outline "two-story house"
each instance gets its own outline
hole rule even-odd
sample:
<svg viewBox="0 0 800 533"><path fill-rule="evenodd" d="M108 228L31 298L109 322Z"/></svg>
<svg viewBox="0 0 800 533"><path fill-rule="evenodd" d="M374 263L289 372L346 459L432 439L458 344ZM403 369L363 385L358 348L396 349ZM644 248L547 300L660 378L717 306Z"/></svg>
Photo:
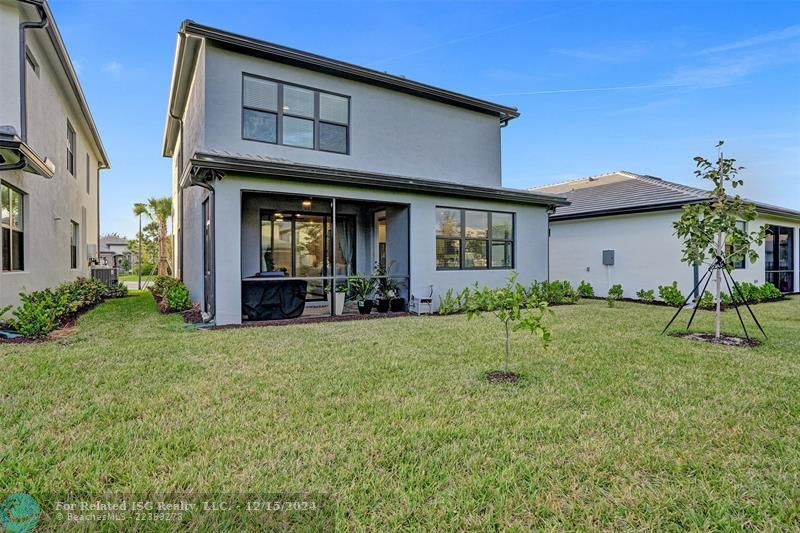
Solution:
<svg viewBox="0 0 800 533"><path fill-rule="evenodd" d="M524 281L548 277L548 210L567 203L559 196L505 188L501 184L501 129L519 115L516 109L336 60L186 21L179 30L168 108L163 154L172 158L177 273L218 324L236 324L249 320L334 313L337 294L329 289L355 273L371 274L376 264L386 266L404 298L433 296L435 306L443 292L476 283L498 286L515 270Z"/></svg>
<svg viewBox="0 0 800 533"><path fill-rule="evenodd" d="M0 266L0 306L18 303L18 292L37 290L89 274L89 261L97 258L99 235L99 171L110 165L76 74L48 4L43 0L0 0L0 239L2 258Z"/></svg>

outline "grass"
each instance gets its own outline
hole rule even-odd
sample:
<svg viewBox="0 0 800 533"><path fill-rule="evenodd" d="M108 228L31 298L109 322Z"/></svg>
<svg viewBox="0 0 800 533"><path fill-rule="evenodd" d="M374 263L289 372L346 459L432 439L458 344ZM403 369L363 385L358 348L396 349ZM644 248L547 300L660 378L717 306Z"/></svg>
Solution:
<svg viewBox="0 0 800 533"><path fill-rule="evenodd" d="M177 317L158 315L151 297L142 295L106 303L79 319L77 334L45 345L0 345L0 494L64 492L323 493L330 499L337 530L452 529L795 529L800 527L800 298L754 307L770 337L760 348L731 348L659 335L672 309L624 302L611 309L602 300L555 308L553 342L545 352L529 334L514 333L512 368L525 377L520 385L486 385L483 375L502 366L503 336L499 322L488 316L468 323L464 317L407 317L375 321L210 331L185 330ZM713 314L701 310L695 330L712 331ZM724 330L739 334L734 311L724 313ZM218 529L237 529L219 522Z"/></svg>
<svg viewBox="0 0 800 533"><path fill-rule="evenodd" d="M123 274L118 276L118 281L123 282L134 282L138 281L138 274ZM151 275L143 275L142 278L143 284L146 280L155 278L155 275L149 276Z"/></svg>

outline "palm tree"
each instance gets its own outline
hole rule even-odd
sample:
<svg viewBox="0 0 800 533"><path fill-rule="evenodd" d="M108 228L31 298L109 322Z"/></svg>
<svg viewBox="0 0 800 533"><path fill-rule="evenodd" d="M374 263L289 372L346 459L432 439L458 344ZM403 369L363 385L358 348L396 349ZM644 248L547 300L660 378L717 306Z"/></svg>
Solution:
<svg viewBox="0 0 800 533"><path fill-rule="evenodd" d="M134 205L134 214L138 216L143 214L148 216L153 222L157 223L159 230L159 253L157 270L159 276L166 276L169 272L169 265L167 257L167 224L168 220L172 215L172 197L164 197L162 198L149 198L147 204L138 203Z"/></svg>

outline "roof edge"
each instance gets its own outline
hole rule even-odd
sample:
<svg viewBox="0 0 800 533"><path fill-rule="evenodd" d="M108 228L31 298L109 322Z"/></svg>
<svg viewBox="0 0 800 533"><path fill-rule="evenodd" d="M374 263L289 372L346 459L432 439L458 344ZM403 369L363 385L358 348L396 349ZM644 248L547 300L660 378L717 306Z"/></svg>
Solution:
<svg viewBox="0 0 800 533"><path fill-rule="evenodd" d="M520 113L516 108L491 102L444 89L365 67L238 34L213 27L200 24L188 19L181 24L181 33L196 35L240 50L263 55L272 60L300 66L333 75L387 88L473 110L498 116L501 121L508 121L518 117Z"/></svg>
<svg viewBox="0 0 800 533"><path fill-rule="evenodd" d="M564 197L516 189L498 188L469 185L419 178L351 170L289 162L260 160L200 152L196 152L189 161L185 176L202 169L237 172L269 176L279 178L298 179L309 182L344 185L354 185L395 190L404 190L427 193L437 193L445 195L487 199L544 206L553 208L570 204Z"/></svg>

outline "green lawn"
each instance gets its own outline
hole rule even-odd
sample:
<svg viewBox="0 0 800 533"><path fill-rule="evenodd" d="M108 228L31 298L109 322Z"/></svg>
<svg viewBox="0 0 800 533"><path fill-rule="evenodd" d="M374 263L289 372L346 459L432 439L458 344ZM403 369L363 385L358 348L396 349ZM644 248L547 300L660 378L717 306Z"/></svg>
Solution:
<svg viewBox="0 0 800 533"><path fill-rule="evenodd" d="M151 297L143 295L105 303L80 319L76 335L43 345L0 345L0 496L19 490L41 495L50 492L322 493L330 499L338 529L577 529L800 529L800 299L754 307L771 337L758 349L724 347L659 335L672 309L623 302L611 310L600 300L555 308L553 342L545 352L529 334L514 333L512 367L526 378L518 385L487 385L481 376L502 366L502 331L490 316L468 322L464 316L416 317L297 326L208 331L186 330L178 318L158 315ZM699 312L696 329L712 330L712 313ZM725 330L738 334L735 312L724 313Z"/></svg>

